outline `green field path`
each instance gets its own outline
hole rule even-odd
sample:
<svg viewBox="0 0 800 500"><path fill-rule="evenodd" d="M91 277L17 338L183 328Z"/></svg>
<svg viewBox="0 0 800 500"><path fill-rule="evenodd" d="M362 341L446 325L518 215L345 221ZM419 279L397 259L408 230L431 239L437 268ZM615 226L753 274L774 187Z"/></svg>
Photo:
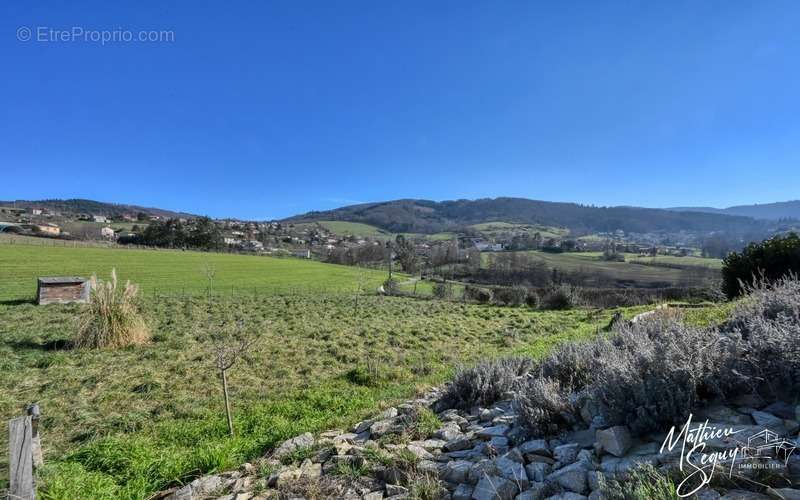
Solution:
<svg viewBox="0 0 800 500"><path fill-rule="evenodd" d="M95 273L101 278L108 277L113 267L121 280L129 280L139 285L144 294L199 294L207 291L206 267L215 269L213 285L216 293L283 294L296 292L341 293L354 293L361 275L365 276L369 290L375 290L386 277L384 272L299 259L173 250L152 250L109 248L78 248L15 244L0 244L0 300L24 300L34 297L37 276L90 276Z"/></svg>

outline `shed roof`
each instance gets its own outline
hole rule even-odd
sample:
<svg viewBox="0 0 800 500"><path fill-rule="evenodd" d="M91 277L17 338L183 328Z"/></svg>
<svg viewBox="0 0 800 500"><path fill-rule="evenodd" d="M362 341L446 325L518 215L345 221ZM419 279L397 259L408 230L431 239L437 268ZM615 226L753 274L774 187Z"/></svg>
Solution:
<svg viewBox="0 0 800 500"><path fill-rule="evenodd" d="M77 277L73 276L71 277L42 277L38 278L39 283L46 284L70 284L83 283L87 281L87 279L82 277Z"/></svg>

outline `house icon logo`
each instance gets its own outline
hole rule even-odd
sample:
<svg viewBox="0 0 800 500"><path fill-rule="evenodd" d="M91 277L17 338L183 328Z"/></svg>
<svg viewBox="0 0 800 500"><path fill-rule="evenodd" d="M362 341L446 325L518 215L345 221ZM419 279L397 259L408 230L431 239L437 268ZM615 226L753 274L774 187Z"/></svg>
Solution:
<svg viewBox="0 0 800 500"><path fill-rule="evenodd" d="M763 430L751 436L747 440L747 444L743 449L743 457L746 458L768 460L782 460L785 465L789 458L796 449L796 443L783 437L768 429Z"/></svg>

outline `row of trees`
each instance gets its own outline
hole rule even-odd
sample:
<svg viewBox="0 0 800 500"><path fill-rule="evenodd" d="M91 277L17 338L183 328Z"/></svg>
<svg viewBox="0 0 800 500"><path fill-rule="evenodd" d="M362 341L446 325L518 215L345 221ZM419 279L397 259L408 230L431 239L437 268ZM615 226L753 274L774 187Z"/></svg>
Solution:
<svg viewBox="0 0 800 500"><path fill-rule="evenodd" d="M207 217L200 217L195 219L190 223L183 223L178 218L152 222L142 233L120 239L119 242L123 244L138 244L166 248L189 248L207 250L216 250L224 247L223 235L220 229L214 221Z"/></svg>

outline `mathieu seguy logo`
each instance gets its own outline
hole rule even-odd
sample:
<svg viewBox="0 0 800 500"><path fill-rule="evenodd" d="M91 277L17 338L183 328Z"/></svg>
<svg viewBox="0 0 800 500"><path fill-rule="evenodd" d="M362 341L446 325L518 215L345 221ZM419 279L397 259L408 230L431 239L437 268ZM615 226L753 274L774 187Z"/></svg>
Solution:
<svg viewBox="0 0 800 500"><path fill-rule="evenodd" d="M719 465L721 469L727 468L728 477L732 477L737 470L744 471L748 469L767 469L786 467L789 458L796 449L797 443L767 428L751 434L752 426L741 426L723 427L709 424L708 419L700 424L693 424L691 413L686 422L680 429L675 426L669 431L660 449L660 453L671 452L677 449L680 443L679 471L686 472L684 479L678 484L676 493L681 497L691 496L710 483Z"/></svg>

